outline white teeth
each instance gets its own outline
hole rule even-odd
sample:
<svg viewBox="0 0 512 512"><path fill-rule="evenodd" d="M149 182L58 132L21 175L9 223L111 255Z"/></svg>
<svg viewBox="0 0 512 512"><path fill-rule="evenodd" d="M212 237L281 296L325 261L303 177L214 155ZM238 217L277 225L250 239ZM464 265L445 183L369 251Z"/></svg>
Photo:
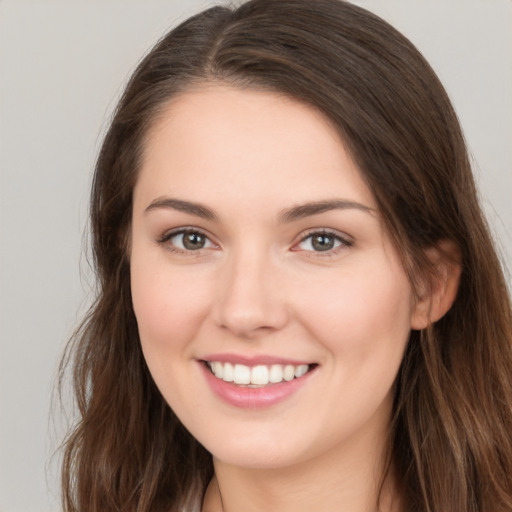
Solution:
<svg viewBox="0 0 512 512"><path fill-rule="evenodd" d="M289 381L293 380L293 379L295 376L295 367L291 365L286 365L284 368L283 374L284 380Z"/></svg>
<svg viewBox="0 0 512 512"><path fill-rule="evenodd" d="M296 367L295 368L294 374L297 379L306 373L307 373L308 369L308 365L304 364L305 365L300 365Z"/></svg>
<svg viewBox="0 0 512 512"><path fill-rule="evenodd" d="M223 371L223 375L222 379L227 382L233 382L234 380L234 368L232 364L230 363L225 363L224 366Z"/></svg>
<svg viewBox="0 0 512 512"><path fill-rule="evenodd" d="M281 365L275 364L270 367L269 381L272 383L278 383L282 381L283 379L283 366Z"/></svg>
<svg viewBox="0 0 512 512"><path fill-rule="evenodd" d="M262 365L252 367L251 374L251 384L260 385L267 385L269 382L269 371L267 367Z"/></svg>
<svg viewBox="0 0 512 512"><path fill-rule="evenodd" d="M221 379L223 378L223 364L219 362L214 362L213 365L212 369L215 376Z"/></svg>
<svg viewBox="0 0 512 512"><path fill-rule="evenodd" d="M217 361L207 363L213 373L217 378L240 385L245 385L264 386L270 384L276 384L285 381L290 381L296 378L300 378L309 371L309 365L305 364L295 366L289 365L274 364L269 366L263 365L259 365L251 367L241 364L224 363Z"/></svg>
<svg viewBox="0 0 512 512"><path fill-rule="evenodd" d="M251 384L251 369L247 366L239 364L235 364L233 376L233 380L235 384Z"/></svg>

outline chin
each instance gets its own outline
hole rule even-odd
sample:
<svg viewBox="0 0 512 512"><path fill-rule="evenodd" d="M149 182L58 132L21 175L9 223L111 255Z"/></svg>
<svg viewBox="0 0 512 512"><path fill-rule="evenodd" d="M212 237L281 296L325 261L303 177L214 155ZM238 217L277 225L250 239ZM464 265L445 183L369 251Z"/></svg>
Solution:
<svg viewBox="0 0 512 512"><path fill-rule="evenodd" d="M296 442L287 436L279 436L263 435L262 431L251 436L248 432L244 435L239 435L232 433L222 435L212 436L212 432L203 439L197 439L212 455L215 460L231 466L249 469L276 469L290 466L300 461L301 452L300 447L302 443Z"/></svg>
<svg viewBox="0 0 512 512"><path fill-rule="evenodd" d="M291 466L297 463L297 453L292 454L259 449L246 449L242 451L233 449L224 449L222 448L212 453L214 460L230 466L246 469L262 470L281 469Z"/></svg>

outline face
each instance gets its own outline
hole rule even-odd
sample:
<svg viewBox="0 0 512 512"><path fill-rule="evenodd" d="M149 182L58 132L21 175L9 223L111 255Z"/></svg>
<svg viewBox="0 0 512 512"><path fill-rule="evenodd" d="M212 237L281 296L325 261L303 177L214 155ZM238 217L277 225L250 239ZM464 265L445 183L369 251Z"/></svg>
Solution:
<svg viewBox="0 0 512 512"><path fill-rule="evenodd" d="M164 398L191 433L221 462L253 468L282 467L383 443L390 418L394 382L409 335L414 313L412 290L397 255L385 233L374 200L334 128L324 116L308 106L274 93L211 86L176 97L149 133L140 175L135 188L130 256L133 303L145 359Z"/></svg>

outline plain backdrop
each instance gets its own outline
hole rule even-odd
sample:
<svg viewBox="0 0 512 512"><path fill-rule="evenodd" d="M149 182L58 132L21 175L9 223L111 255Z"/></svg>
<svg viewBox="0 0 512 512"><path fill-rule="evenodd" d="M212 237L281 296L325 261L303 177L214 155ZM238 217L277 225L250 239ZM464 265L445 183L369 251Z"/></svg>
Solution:
<svg viewBox="0 0 512 512"><path fill-rule="evenodd" d="M88 191L94 160L111 112L125 82L138 60L168 28L211 2L195 0L0 0L0 512L46 512L59 510L58 457L50 458L58 445L64 422L58 407L50 414L57 362L63 348L91 296L91 279L82 247L87 215ZM426 56L440 76L454 102L471 149L484 205L508 265L512 267L512 2L508 0L362 0L357 2L384 17L407 35Z"/></svg>

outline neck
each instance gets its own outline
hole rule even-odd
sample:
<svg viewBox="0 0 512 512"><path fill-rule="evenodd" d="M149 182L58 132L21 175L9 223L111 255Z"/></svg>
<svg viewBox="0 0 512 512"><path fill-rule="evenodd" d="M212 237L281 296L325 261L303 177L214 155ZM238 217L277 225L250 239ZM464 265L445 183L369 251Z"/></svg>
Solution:
<svg viewBox="0 0 512 512"><path fill-rule="evenodd" d="M375 452L375 446L348 445L341 456L340 450L333 450L321 458L300 462L285 468L245 468L235 467L214 459L215 475L207 490L204 501L203 512L260 512L277 509L281 512L303 512L317 510L328 512L343 510L354 512L400 512L400 506L392 468L388 463L384 448Z"/></svg>

